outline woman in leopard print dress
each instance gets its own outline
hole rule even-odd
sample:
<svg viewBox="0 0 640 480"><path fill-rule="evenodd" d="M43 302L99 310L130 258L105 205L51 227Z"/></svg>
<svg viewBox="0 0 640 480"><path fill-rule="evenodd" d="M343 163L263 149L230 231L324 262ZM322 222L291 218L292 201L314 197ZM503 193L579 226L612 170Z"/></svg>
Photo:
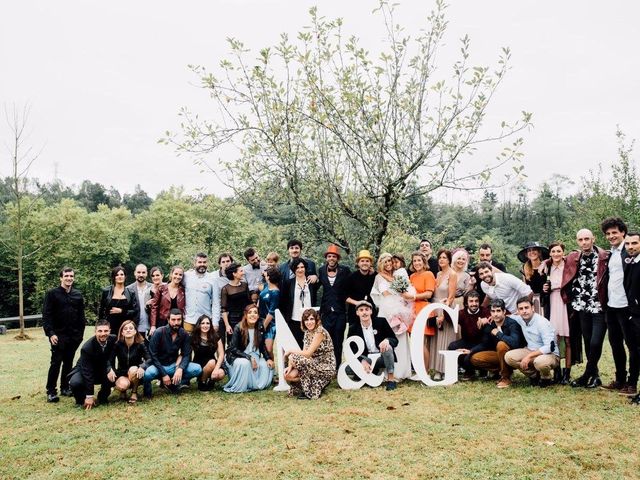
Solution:
<svg viewBox="0 0 640 480"><path fill-rule="evenodd" d="M332 380L336 371L336 364L332 341L330 335L322 326L318 312L313 309L308 309L303 312L301 320L301 327L304 332L303 350L293 350L286 353L288 365L284 372L286 381L292 386L288 395L303 399L315 399L319 398L323 390Z"/></svg>

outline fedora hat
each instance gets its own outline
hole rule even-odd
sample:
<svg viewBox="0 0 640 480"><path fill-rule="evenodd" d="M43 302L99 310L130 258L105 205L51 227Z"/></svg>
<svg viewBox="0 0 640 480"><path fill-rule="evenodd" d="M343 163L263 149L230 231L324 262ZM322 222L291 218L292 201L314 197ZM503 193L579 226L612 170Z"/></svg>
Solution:
<svg viewBox="0 0 640 480"><path fill-rule="evenodd" d="M532 249L534 248L540 250L541 254L541 260L549 259L549 249L538 242L528 242L517 255L518 260L522 263L526 263L527 259L526 253L528 249Z"/></svg>
<svg viewBox="0 0 640 480"><path fill-rule="evenodd" d="M374 262L374 259L369 250L363 249L364 250L360 250L357 257L356 258L356 263L359 262L360 259L366 258L370 260L372 262Z"/></svg>
<svg viewBox="0 0 640 480"><path fill-rule="evenodd" d="M338 259L342 258L341 257L338 246L334 244L330 244L327 249L327 250L324 254L325 259L328 254L332 254L337 255Z"/></svg>

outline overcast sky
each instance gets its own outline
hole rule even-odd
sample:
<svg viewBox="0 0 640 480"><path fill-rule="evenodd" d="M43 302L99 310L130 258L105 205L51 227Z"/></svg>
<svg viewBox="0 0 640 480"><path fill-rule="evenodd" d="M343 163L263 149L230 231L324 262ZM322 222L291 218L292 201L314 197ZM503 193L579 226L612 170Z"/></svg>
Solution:
<svg viewBox="0 0 640 480"><path fill-rule="evenodd" d="M0 104L31 104L32 144L45 147L31 174L47 181L57 175L66 184L77 184L87 178L129 193L137 183L151 195L171 185L184 185L188 192L201 187L212 193L227 193L212 174L201 174L188 158L177 157L171 148L156 143L165 130L178 131L178 111L181 106L197 108L209 102L206 93L196 87L186 64L199 64L214 69L227 52L226 37L237 37L254 50L275 43L281 31L293 34L308 22L308 8L316 3L324 16L344 18L347 32L354 33L374 49L384 37L379 18L371 14L375 1L185 1L113 1L109 2L20 0L0 2ZM609 164L616 155L615 129L618 123L631 139L640 137L639 2L564 1L560 2L456 0L448 9L449 30L445 41L452 47L466 32L471 36L473 64L493 65L502 45L512 47L512 68L495 101L492 114L505 119L516 118L521 110L532 111L535 127L526 135L525 164L532 186L558 172L576 179L599 163ZM431 1L400 2L396 19L412 34L424 26ZM8 175L7 155L3 152L0 175ZM453 64L454 58L442 57L443 69ZM6 127L2 124L2 141L6 141Z"/></svg>

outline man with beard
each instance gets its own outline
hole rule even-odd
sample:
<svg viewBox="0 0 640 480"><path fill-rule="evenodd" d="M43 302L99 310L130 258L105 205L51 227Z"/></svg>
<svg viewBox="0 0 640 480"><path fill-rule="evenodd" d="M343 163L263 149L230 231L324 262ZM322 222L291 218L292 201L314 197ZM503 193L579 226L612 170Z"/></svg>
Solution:
<svg viewBox="0 0 640 480"><path fill-rule="evenodd" d="M147 281L147 267L143 264L138 264L135 268L134 275L135 281L126 287L131 293L137 296L139 307L138 318L133 319L137 325L137 329L145 338L150 328L150 319L149 321L151 298L151 291L152 283ZM118 332L114 332L116 335Z"/></svg>
<svg viewBox="0 0 640 480"><path fill-rule="evenodd" d="M202 315L206 315L212 320L212 324L217 330L218 320L213 315L214 291L214 278L213 274L207 271L208 267L208 257L206 253L201 252L196 254L194 261L193 268L185 272L182 280L185 290L185 322L184 329L191 332L197 320Z"/></svg>
<svg viewBox="0 0 640 480"><path fill-rule="evenodd" d="M149 345L149 352L152 363L144 372L144 396L150 398L152 394L151 381L157 378L161 379L161 385L172 393L176 393L180 390L188 388L190 379L199 377L202 372L202 367L198 364L190 361L192 352L190 336L181 326L183 320L181 311L177 309L172 309L169 316L168 325L158 328L151 338Z"/></svg>
<svg viewBox="0 0 640 480"><path fill-rule="evenodd" d="M319 268L319 281L322 288L322 294L320 302L320 313L323 326L329 333L333 343L336 360L336 365L338 368L342 360L342 347L346 323L346 283L351 272L348 267L338 263L341 257L337 246L332 244L327 249L324 255L326 263Z"/></svg>
<svg viewBox="0 0 640 480"><path fill-rule="evenodd" d="M263 275L267 267L266 262L262 261L257 251L254 248L250 247L244 251L244 256L248 263L242 267L245 273L244 280L248 285L252 303L258 304L258 299L260 287L264 280Z"/></svg>
<svg viewBox="0 0 640 480"><path fill-rule="evenodd" d="M56 388L57 380L60 374L60 386L61 394L65 396L71 396L71 391L69 387L68 375L72 368L75 353L82 341L86 322L85 317L83 296L73 285L75 277L73 269L65 266L60 272L60 286L48 291L45 296L43 308L43 327L51 347L51 358L46 387L47 397L47 402L54 403L59 401Z"/></svg>
<svg viewBox="0 0 640 480"><path fill-rule="evenodd" d="M477 268L478 273L482 281L481 287L486 296L483 304L488 304L489 300L500 299L504 301L508 312L513 313L517 312L517 300L524 296L533 296L531 288L521 280L513 275L494 270L491 264L487 262L481 262Z"/></svg>
<svg viewBox="0 0 640 480"><path fill-rule="evenodd" d="M464 307L459 312L459 323L461 335L460 339L449 343L448 350L460 350L466 353L458 358L459 365L463 366L465 370L462 380L471 380L475 378L475 371L470 362L470 358L469 351L482 342L482 333L479 327L479 319L489 317L489 310L485 307L480 307L479 293L473 290L466 293L464 297Z"/></svg>
<svg viewBox="0 0 640 480"><path fill-rule="evenodd" d="M375 306L372 301L370 296L376 274L372 267L374 259L368 250L361 250L356 259L357 270L351 273L346 282L346 292L348 308L348 321L350 326L359 320L356 311L357 305L364 300L372 304L375 313Z"/></svg>
<svg viewBox="0 0 640 480"><path fill-rule="evenodd" d="M494 272L498 271L502 272L506 272L505 265L494 260L492 247L487 243L483 243L478 250L478 263L484 262L488 263L492 268ZM481 280L478 269L479 264L472 268L471 269L471 281L478 292L480 296L480 301L483 305L485 295L480 286Z"/></svg>
<svg viewBox="0 0 640 480"><path fill-rule="evenodd" d="M466 353L471 365L476 368L491 371L499 371L500 380L496 383L497 388L508 388L511 384L512 369L505 360L506 353L514 349L518 349L527 345L520 325L513 319L506 316L506 308L503 300L497 299L491 302L490 311L490 319L485 318L479 319L478 324L481 325L482 341Z"/></svg>
<svg viewBox="0 0 640 480"><path fill-rule="evenodd" d="M110 362L116 341L116 336L110 334L110 326L108 320L99 320L95 327L95 336L85 342L81 349L80 357L76 365L69 375L69 384L75 398L76 405L90 411L96 404L94 393L94 386L99 383L101 387L98 396L98 404L106 404L113 384L117 378Z"/></svg>

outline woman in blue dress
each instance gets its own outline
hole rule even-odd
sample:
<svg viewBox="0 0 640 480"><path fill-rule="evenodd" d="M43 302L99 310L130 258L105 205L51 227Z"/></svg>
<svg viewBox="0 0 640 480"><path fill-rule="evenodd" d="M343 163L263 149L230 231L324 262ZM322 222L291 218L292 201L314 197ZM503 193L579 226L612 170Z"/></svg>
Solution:
<svg viewBox="0 0 640 480"><path fill-rule="evenodd" d="M223 388L228 393L240 393L255 390L263 390L272 384L274 363L268 355L264 341L264 335L259 324L259 315L258 308L254 303L246 307L241 321L234 329L233 334L226 353L226 360L228 369L229 381Z"/></svg>
<svg viewBox="0 0 640 480"><path fill-rule="evenodd" d="M269 268L264 273L266 284L259 294L259 317L263 323L264 331L265 344L269 357L273 359L273 345L276 333L275 310L279 308L280 298L280 291L278 286L281 279L281 272L276 268Z"/></svg>

